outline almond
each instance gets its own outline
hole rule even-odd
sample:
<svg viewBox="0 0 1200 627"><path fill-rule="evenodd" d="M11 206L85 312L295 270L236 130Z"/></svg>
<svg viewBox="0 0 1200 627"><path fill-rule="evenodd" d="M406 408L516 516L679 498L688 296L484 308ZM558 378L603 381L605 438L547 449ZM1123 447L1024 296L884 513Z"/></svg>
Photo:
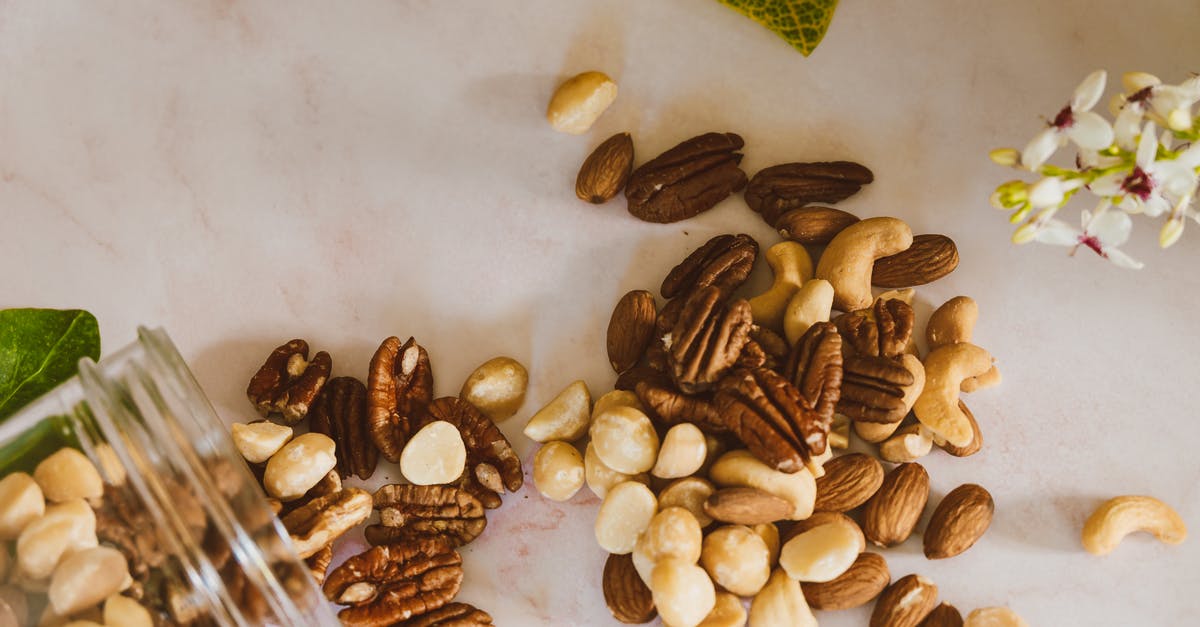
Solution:
<svg viewBox="0 0 1200 627"><path fill-rule="evenodd" d="M655 298L651 292L644 290L634 290L625 294L618 302L613 311L607 331L607 350L612 367L619 374L635 366L643 355L653 335L657 316Z"/></svg>
<svg viewBox="0 0 1200 627"><path fill-rule="evenodd" d="M959 407L971 425L973 436L971 442L965 446L961 447L954 446L948 442L940 445L942 449L951 455L958 457L966 457L974 454L981 449L983 442L982 435L978 423L973 415L962 400L959 400Z"/></svg>
<svg viewBox="0 0 1200 627"><path fill-rule="evenodd" d="M605 564L603 573L602 586L605 601L615 619L623 623L638 624L652 620L657 615L651 592L636 571L630 554L610 554Z"/></svg>
<svg viewBox="0 0 1200 627"><path fill-rule="evenodd" d="M886 475L880 488L866 504L862 514L862 528L867 539L878 546L887 547L900 543L907 539L923 513L929 495L929 476L923 466L915 462L900 464Z"/></svg>
<svg viewBox="0 0 1200 627"><path fill-rule="evenodd" d="M860 453L852 453L834 458L824 464L824 475L816 480L817 494L814 508L818 511L846 512L860 506L873 496L883 481L884 471L879 461L868 455Z"/></svg>
<svg viewBox="0 0 1200 627"><path fill-rule="evenodd" d="M837 610L853 608L866 604L879 595L887 586L890 580L890 576L886 560L880 554L863 552L843 574L828 582L822 583L805 583L802 588L809 605L816 610Z"/></svg>
<svg viewBox="0 0 1200 627"><path fill-rule="evenodd" d="M703 505L703 510L709 517L722 522L752 526L757 524L770 523L787 518L791 514L793 506L783 498L753 487L733 487L719 490L710 495Z"/></svg>
<svg viewBox="0 0 1200 627"><path fill-rule="evenodd" d="M933 234L915 235L911 246L902 252L878 259L874 263L871 279L872 286L887 288L895 288L908 287L930 283L951 273L959 264L959 255L954 241L945 235Z"/></svg>
<svg viewBox="0 0 1200 627"><path fill-rule="evenodd" d="M934 511L924 534L924 553L928 559L941 559L955 556L969 549L988 529L994 513L994 502L987 490L977 484L965 484L956 488L945 496Z"/></svg>
<svg viewBox="0 0 1200 627"><path fill-rule="evenodd" d="M585 160L578 174L576 184L576 193L580 199L596 204L604 203L617 195L625 186L631 173L634 159L634 147L629 133L618 133L600 144Z"/></svg>
<svg viewBox="0 0 1200 627"><path fill-rule="evenodd" d="M951 604L944 602L933 609L933 610L918 627L963 627L964 621L959 611Z"/></svg>
<svg viewBox="0 0 1200 627"><path fill-rule="evenodd" d="M782 237L802 244L823 245L828 243L845 228L859 221L855 215L838 209L816 206L788 210L781 215L775 225Z"/></svg>
<svg viewBox="0 0 1200 627"><path fill-rule="evenodd" d="M933 582L919 575L911 574L896 581L883 592L877 601L869 623L869 627L917 627L933 609L937 598L937 587Z"/></svg>

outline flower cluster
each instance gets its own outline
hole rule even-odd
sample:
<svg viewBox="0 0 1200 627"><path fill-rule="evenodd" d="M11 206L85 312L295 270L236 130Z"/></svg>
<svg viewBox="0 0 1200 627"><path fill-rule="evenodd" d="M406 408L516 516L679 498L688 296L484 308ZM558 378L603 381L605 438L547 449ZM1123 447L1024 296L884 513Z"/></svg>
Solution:
<svg viewBox="0 0 1200 627"><path fill-rule="evenodd" d="M1194 75L1177 85L1164 84L1154 75L1139 72L1123 75L1123 93L1116 94L1109 104L1113 123L1091 110L1103 95L1107 76L1103 70L1088 75L1076 89L1071 99L1021 151L1010 148L992 150L992 161L1042 176L1035 182L1015 180L1001 184L991 196L992 206L1012 212L1010 222L1020 225L1012 236L1013 243L1037 242L1071 247L1073 252L1083 245L1121 267L1139 268L1143 265L1118 249L1129 238L1133 214L1166 218L1159 235L1160 247L1170 247L1181 237L1187 217L1200 222L1200 213L1193 207L1200 175L1200 118L1192 112L1200 97L1200 76ZM1078 229L1054 216L1082 188L1100 199L1094 209L1082 211L1082 225ZM1069 143L1077 149L1073 167L1061 167L1047 163L1056 151Z"/></svg>

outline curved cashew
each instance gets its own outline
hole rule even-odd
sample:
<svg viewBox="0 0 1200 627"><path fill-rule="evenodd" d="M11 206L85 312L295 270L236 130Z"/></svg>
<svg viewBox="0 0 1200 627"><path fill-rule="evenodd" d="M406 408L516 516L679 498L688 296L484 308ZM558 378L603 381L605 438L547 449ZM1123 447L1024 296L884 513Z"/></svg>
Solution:
<svg viewBox="0 0 1200 627"><path fill-rule="evenodd" d="M819 279L813 279L805 282L790 298L784 312L782 324L788 343L794 345L814 323L829 321L834 297L834 289L830 282Z"/></svg>
<svg viewBox="0 0 1200 627"><path fill-rule="evenodd" d="M764 256L774 275L774 280L770 290L749 299L752 316L755 323L773 329L782 329L785 310L791 298L814 272L811 258L806 250L801 244L790 241L783 241L772 246L765 252Z"/></svg>
<svg viewBox="0 0 1200 627"><path fill-rule="evenodd" d="M920 424L911 424L902 428L894 435L882 443L879 448L879 456L886 461L896 463L905 463L912 462L928 454L932 449L933 441L928 430Z"/></svg>
<svg viewBox="0 0 1200 627"><path fill-rule="evenodd" d="M930 351L948 344L971 342L973 329L978 319L979 312L977 303L968 296L957 296L947 301L932 313L926 328L926 337ZM988 371L981 375L964 380L961 385L962 392L970 392L998 385L1002 379L999 370L993 365Z"/></svg>
<svg viewBox="0 0 1200 627"><path fill-rule="evenodd" d="M1081 543L1090 554L1103 555L1111 553L1127 534L1137 531L1149 532L1162 542L1169 544L1181 544L1186 538L1187 532L1184 522L1176 511L1160 500L1147 496L1118 496L1107 501L1094 511L1084 524Z"/></svg>
<svg viewBox="0 0 1200 627"><path fill-rule="evenodd" d="M900 219L889 217L878 217L863 220L844 229L831 241L820 258L816 271L816 278L828 280L835 289L834 307L842 311L853 311L869 307L872 302L871 277L874 260L901 252L912 246L913 236L910 227Z"/></svg>
<svg viewBox="0 0 1200 627"><path fill-rule="evenodd" d="M986 350L969 343L958 343L940 347L930 352L924 363L926 379L924 389L913 407L916 418L933 433L955 446L967 446L973 437L973 431L969 420L958 405L960 386L964 379L985 373L992 365L992 357Z"/></svg>

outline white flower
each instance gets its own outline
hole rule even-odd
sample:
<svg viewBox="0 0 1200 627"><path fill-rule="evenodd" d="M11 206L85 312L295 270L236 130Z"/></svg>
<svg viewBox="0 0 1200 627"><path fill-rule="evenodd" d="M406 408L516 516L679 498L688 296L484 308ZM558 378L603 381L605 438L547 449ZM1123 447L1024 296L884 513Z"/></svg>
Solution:
<svg viewBox="0 0 1200 627"><path fill-rule="evenodd" d="M1156 160L1159 142L1152 122L1147 122L1143 129L1138 143L1134 167L1129 171L1116 172L1099 177L1088 186L1092 192L1103 197L1120 197L1119 207L1131 213L1144 213L1150 217L1156 217L1171 209L1186 194L1195 188L1197 179L1196 168L1200 161L1200 148L1195 144L1175 158Z"/></svg>
<svg viewBox="0 0 1200 627"><path fill-rule="evenodd" d="M1082 211L1082 230L1077 230L1065 222L1057 219L1050 219L1033 236L1035 240L1042 243L1072 247L1072 255L1081 246L1087 248L1120 267L1131 269L1139 269L1144 265L1117 248L1128 240L1132 225L1131 217L1122 211L1109 211L1107 203L1102 203L1095 215L1088 211Z"/></svg>
<svg viewBox="0 0 1200 627"><path fill-rule="evenodd" d="M1028 203L1035 210L1059 206L1064 202L1067 193L1079 188L1084 183L1079 179L1072 179L1068 180L1058 177L1046 177L1030 186L1028 192Z"/></svg>
<svg viewBox="0 0 1200 627"><path fill-rule="evenodd" d="M1189 131L1193 125L1192 106L1200 100L1200 77L1193 76L1179 85L1164 85L1156 76L1141 72L1132 72L1122 76L1126 93L1113 102L1121 103L1114 122L1114 132L1118 145L1126 149L1133 149L1134 139L1143 117L1147 117L1159 124L1174 131Z"/></svg>
<svg viewBox="0 0 1200 627"><path fill-rule="evenodd" d="M1113 142L1114 131L1107 121L1097 114L1090 112L1099 99L1105 87L1106 73L1101 69L1087 76L1076 89L1068 105L1061 110L1043 131L1039 132L1027 145L1022 153L1021 160L1022 165L1032 171L1037 171L1056 150L1070 140L1082 149L1099 150L1107 147Z"/></svg>

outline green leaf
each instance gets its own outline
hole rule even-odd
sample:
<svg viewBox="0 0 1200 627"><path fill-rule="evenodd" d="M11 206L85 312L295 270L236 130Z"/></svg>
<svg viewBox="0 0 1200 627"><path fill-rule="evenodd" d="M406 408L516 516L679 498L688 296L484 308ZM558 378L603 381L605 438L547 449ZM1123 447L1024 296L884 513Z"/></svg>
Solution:
<svg viewBox="0 0 1200 627"><path fill-rule="evenodd" d="M0 310L0 421L30 402L76 374L78 361L83 357L99 359L100 343L98 323L91 313L80 310L24 309Z"/></svg>
<svg viewBox="0 0 1200 627"><path fill-rule="evenodd" d="M777 34L805 56L809 55L818 45L827 31L837 5L837 0L717 0L723 4L749 17Z"/></svg>

